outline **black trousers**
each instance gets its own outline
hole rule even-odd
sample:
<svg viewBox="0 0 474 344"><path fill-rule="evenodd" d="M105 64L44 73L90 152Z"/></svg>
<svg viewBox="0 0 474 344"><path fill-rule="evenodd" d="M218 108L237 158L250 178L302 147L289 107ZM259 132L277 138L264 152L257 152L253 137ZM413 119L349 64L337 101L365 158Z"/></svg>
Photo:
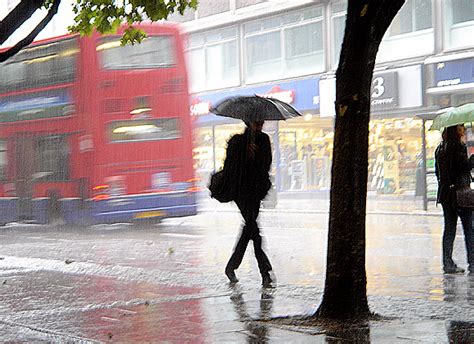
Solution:
<svg viewBox="0 0 474 344"><path fill-rule="evenodd" d="M235 201L244 219L245 223L242 229L242 231L232 254L226 267L226 270L235 270L240 266L248 244L251 239L253 242L255 255L258 263L259 270L262 276L266 275L272 268L269 260L262 248L262 239L257 222L261 201L258 199L246 198L244 199L239 199Z"/></svg>
<svg viewBox="0 0 474 344"><path fill-rule="evenodd" d="M442 203L444 218L443 247L443 265L445 269L450 269L455 267L456 265L452 258L454 239L455 241L456 230L458 218L460 218L464 232L464 236L467 256L467 260L469 265L469 271L474 271L474 235L472 225L472 212L469 210L457 208L453 206L450 202Z"/></svg>

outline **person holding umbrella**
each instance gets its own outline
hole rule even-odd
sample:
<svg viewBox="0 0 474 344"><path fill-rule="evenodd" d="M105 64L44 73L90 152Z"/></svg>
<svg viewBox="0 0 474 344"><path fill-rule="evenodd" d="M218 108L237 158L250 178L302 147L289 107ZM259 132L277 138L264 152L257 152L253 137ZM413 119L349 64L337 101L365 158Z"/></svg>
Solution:
<svg viewBox="0 0 474 344"><path fill-rule="evenodd" d="M442 135L443 140L436 149L435 154L435 171L438 181L438 188L437 203L441 203L443 209L444 221L444 228L442 244L443 262L443 271L448 274L453 273L464 273L465 270L458 266L452 258L453 248L458 218L460 218L463 226L466 249L467 253L468 269L470 274L474 273L474 235L472 225L472 213L470 209L466 209L459 207L456 201L456 189L469 186L471 182L471 171L473 160L473 156L468 160L466 146L463 141L465 132L464 124L459 124L445 128Z"/></svg>
<svg viewBox="0 0 474 344"><path fill-rule="evenodd" d="M271 264L262 247L262 239L257 221L261 202L265 197L271 187L271 183L269 175L272 159L271 143L268 135L261 130L266 119L278 120L302 115L289 105L278 100L254 96L242 96L227 99L213 108L211 112L223 116L242 119L246 125L245 131L241 134L237 134L231 137L228 142L223 171L230 171L233 185L233 199L238 207L245 222L232 254L225 268L225 273L231 283L239 282L234 271L240 266L248 244L252 239L259 270L262 277L262 284L264 288L274 287L274 277Z"/></svg>
<svg viewBox="0 0 474 344"><path fill-rule="evenodd" d="M234 271L240 266L249 241L253 240L254 251L262 279L262 286L271 287L273 280L270 275L272 268L269 260L262 247L262 239L257 221L261 201L266 195L271 185L269 174L272 158L270 141L268 135L262 132L263 120L253 122L246 122L246 128L243 134L237 134L231 137L228 142L226 159L224 163L224 170L235 171L234 178L235 191L234 200L240 211L245 222L239 238L225 269L225 273L232 284L238 281Z"/></svg>

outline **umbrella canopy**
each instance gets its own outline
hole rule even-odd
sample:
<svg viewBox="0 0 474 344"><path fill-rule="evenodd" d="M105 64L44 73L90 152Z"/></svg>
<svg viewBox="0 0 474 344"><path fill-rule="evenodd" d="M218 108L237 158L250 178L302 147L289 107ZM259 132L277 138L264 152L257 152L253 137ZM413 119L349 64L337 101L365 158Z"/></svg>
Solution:
<svg viewBox="0 0 474 344"><path fill-rule="evenodd" d="M458 107L452 108L443 113L442 113L435 118L431 127L430 126L430 130L440 130L444 128L456 125L470 122L474 122L474 103L469 103Z"/></svg>
<svg viewBox="0 0 474 344"><path fill-rule="evenodd" d="M290 105L277 99L271 98L266 98L255 95L253 96L238 96L225 99L212 108L210 111L215 114L221 116L229 117L251 122L254 121L277 120L285 120L303 115Z"/></svg>

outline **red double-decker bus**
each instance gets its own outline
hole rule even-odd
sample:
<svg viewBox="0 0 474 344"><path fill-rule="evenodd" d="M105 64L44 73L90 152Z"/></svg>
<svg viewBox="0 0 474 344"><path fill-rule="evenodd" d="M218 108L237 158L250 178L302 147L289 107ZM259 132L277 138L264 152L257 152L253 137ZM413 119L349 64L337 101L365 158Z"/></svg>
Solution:
<svg viewBox="0 0 474 344"><path fill-rule="evenodd" d="M36 42L0 66L0 186L0 223L27 219L39 223L48 223L59 217L66 223L81 224L128 222L136 220L157 220L167 217L196 215L196 198L192 157L192 132L189 108L187 77L181 36L177 27L170 24L139 25L149 36L140 44L120 46L120 30L116 35L83 37L68 35Z"/></svg>

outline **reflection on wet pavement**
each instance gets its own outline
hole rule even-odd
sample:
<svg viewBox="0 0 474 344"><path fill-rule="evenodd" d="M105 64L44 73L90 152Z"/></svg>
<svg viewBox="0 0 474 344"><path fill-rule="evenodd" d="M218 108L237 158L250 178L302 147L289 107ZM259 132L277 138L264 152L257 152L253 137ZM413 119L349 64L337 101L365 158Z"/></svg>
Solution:
<svg viewBox="0 0 474 344"><path fill-rule="evenodd" d="M269 339L268 336L269 329L268 328L269 325L261 321L257 322L254 320L266 320L270 319L273 302L273 297L270 290L262 289L260 301L260 311L257 319L253 319L249 314L244 300L242 291L236 286L234 286L230 298L234 306L235 311L238 315L241 322L245 324L246 331L248 334L248 342L267 343Z"/></svg>
<svg viewBox="0 0 474 344"><path fill-rule="evenodd" d="M261 288L258 273L252 252L248 252L239 271L240 282L233 288L229 287L223 271L241 222L239 214L201 214L196 217L170 220L158 226L142 227L123 225L72 228L37 226L10 226L0 230L1 253L0 266L0 323L1 339L5 341L74 341L83 339L107 342L123 341L206 342L308 342L336 343L341 341L378 342L381 338L389 343L410 340L436 343L441 342L471 340L474 315L474 277L463 275L442 275L440 265L442 218L371 215L367 221L367 265L369 302L372 311L395 320L375 322L349 329L319 329L318 333L290 331L274 324L269 318L312 314L320 302L324 283L327 222L327 214L288 214L262 213L261 224L266 245L278 279L278 288L269 291ZM465 259L462 236L456 238L455 257L461 266Z"/></svg>

